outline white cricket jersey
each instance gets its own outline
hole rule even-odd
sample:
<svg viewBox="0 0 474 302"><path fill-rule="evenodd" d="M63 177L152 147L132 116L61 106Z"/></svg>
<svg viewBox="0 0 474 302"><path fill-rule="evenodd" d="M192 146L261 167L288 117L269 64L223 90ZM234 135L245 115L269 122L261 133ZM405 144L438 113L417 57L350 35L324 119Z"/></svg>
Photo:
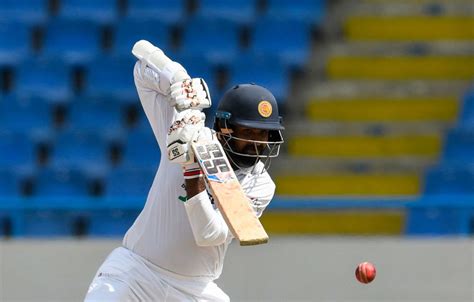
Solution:
<svg viewBox="0 0 474 302"><path fill-rule="evenodd" d="M175 109L168 104L165 96L157 92L159 74L148 68L140 69L141 62L137 61L134 72L135 82L142 106L150 123L162 154L160 164L147 198L146 204L137 219L127 232L123 241L123 245L161 268L175 274L185 277L199 277L211 280L217 279L221 275L226 250L233 237L218 210L212 205L207 192L201 193L186 201L186 193L181 165L170 163L166 155L166 138L168 129L177 113ZM238 178L244 190L259 217L274 196L275 186L268 173L264 170L263 163L259 162L255 169L243 169L235 171ZM135 148L151 148L155 146L135 146Z"/></svg>

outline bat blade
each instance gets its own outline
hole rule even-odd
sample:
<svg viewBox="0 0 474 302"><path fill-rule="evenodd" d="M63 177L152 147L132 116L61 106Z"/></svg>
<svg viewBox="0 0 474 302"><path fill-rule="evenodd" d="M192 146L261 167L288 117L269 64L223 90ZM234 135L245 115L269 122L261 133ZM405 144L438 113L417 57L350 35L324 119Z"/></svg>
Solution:
<svg viewBox="0 0 474 302"><path fill-rule="evenodd" d="M255 245L268 242L268 236L251 206L224 152L222 147L218 141L202 141L193 143L192 147L198 162L204 172L209 188L214 199L228 226L241 245Z"/></svg>

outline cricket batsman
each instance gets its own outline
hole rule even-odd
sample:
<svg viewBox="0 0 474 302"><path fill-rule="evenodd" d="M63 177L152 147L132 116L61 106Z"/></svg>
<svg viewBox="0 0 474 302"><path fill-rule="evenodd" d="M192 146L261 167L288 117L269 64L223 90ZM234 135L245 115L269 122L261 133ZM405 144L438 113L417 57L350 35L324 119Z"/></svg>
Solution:
<svg viewBox="0 0 474 302"><path fill-rule="evenodd" d="M226 249L234 237L208 192L202 171L196 162L190 143L201 140L219 140L254 211L260 217L274 195L275 185L266 170L272 158L278 156L280 146L283 141L281 133L283 128L274 96L263 87L253 84L237 85L226 92L218 105L213 130L204 126L205 116L200 110L211 106L211 96L203 78L191 78L180 64L171 60L158 48L146 41L142 40L136 43L132 51L138 60L134 68L134 79L140 100L162 153L161 161L143 209L124 237L122 245L111 252L98 270L85 297L85 301L229 301L229 297L213 282L221 275Z"/></svg>

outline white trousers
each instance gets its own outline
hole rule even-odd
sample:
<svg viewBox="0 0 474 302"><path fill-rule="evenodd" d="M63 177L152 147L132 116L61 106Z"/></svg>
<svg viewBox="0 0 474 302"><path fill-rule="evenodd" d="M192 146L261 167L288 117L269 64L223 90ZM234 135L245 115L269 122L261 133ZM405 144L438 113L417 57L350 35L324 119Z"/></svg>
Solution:
<svg viewBox="0 0 474 302"><path fill-rule="evenodd" d="M99 301L103 302L110 301L151 301L155 302L160 301L230 301L229 297L211 280L192 279L188 277L181 277L163 270L142 257L123 247L119 247L112 252L98 270L89 288L85 301Z"/></svg>

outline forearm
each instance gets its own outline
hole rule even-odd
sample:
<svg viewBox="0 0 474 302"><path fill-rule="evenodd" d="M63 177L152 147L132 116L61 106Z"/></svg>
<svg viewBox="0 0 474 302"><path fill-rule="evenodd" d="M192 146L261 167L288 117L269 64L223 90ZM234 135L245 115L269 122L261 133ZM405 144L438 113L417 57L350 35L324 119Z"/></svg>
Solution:
<svg viewBox="0 0 474 302"><path fill-rule="evenodd" d="M185 203L185 207L195 240L197 245L202 246L214 246L222 244L226 241L229 231L228 227L220 213L214 209L210 201L206 190L204 190L190 198Z"/></svg>
<svg viewBox="0 0 474 302"><path fill-rule="evenodd" d="M185 179L185 187L187 194L188 199L190 199L202 192L206 190L206 186L203 177L196 177L198 178Z"/></svg>

